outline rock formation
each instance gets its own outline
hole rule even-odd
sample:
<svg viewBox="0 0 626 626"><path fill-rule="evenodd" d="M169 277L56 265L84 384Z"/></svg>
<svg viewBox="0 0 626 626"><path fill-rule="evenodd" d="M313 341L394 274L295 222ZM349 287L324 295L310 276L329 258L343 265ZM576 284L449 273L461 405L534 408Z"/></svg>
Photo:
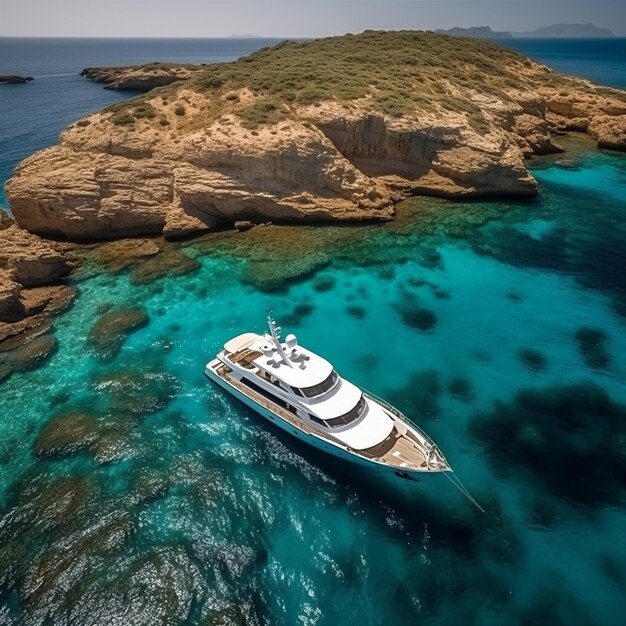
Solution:
<svg viewBox="0 0 626 626"><path fill-rule="evenodd" d="M55 346L54 338L46 334L50 329L49 318L67 307L74 298L75 290L61 282L62 278L70 272L71 265L61 252L55 249L53 244L23 230L2 214L0 218L0 381L14 371L22 371L49 355Z"/></svg>
<svg viewBox="0 0 626 626"><path fill-rule="evenodd" d="M79 74L96 82L103 83L106 89L140 91L146 91L158 87L169 85L174 82L190 78L193 74L203 70L203 65L175 64L160 63L156 62L147 65L137 66L86 68Z"/></svg>
<svg viewBox="0 0 626 626"><path fill-rule="evenodd" d="M63 132L59 145L37 153L20 164L5 189L14 215L21 227L39 235L80 241L156 234L177 237L235 222L274 222L391 219L394 200L412 194L458 197L536 194L536 183L525 167L524 158L558 150L551 140L554 133L570 129L588 131L602 147L625 150L626 95L620 90L598 87L586 81L561 76L513 52L482 41L418 32L366 32L359 35L323 39L305 43L285 42L232 63L200 66L179 81L80 120ZM117 85L139 85L137 76L168 74L152 64L143 73L135 68L87 74ZM169 68L169 78L183 76Z"/></svg>
<svg viewBox="0 0 626 626"><path fill-rule="evenodd" d="M29 76L28 77L24 77L16 75L0 75L0 84L20 84L27 83L35 79Z"/></svg>

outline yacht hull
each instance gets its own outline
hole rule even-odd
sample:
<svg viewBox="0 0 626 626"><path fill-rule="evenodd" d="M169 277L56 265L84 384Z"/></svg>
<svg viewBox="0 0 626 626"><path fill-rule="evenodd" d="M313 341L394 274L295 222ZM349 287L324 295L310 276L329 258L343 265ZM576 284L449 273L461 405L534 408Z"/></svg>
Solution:
<svg viewBox="0 0 626 626"><path fill-rule="evenodd" d="M426 473L432 473L426 471L394 466L372 459L368 459L343 448L315 435L298 428L286 421L278 414L261 405L216 373L212 367L215 361L205 367L205 375L211 380L260 415L294 437L319 450L358 465L380 469L394 474L403 478L420 476Z"/></svg>

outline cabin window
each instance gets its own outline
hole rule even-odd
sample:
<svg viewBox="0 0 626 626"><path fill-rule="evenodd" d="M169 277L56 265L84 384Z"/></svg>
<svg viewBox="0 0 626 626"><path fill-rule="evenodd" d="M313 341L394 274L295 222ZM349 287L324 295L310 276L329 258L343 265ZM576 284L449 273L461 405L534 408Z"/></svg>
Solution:
<svg viewBox="0 0 626 626"><path fill-rule="evenodd" d="M366 407L366 402L365 397L361 396L356 406L350 411L338 417L326 420L321 419L313 415L309 414L310 419L315 422L326 427L337 428L351 423L363 415Z"/></svg>
<svg viewBox="0 0 626 626"><path fill-rule="evenodd" d="M299 389L293 388L294 392L305 397L312 397L317 396L331 389L336 383L338 379L338 374L333 370L326 380L316 385Z"/></svg>
<svg viewBox="0 0 626 626"><path fill-rule="evenodd" d="M350 411L338 417L326 420L326 423L332 428L336 428L350 423L358 419L363 413L366 407L366 402L365 397L361 396L356 406Z"/></svg>

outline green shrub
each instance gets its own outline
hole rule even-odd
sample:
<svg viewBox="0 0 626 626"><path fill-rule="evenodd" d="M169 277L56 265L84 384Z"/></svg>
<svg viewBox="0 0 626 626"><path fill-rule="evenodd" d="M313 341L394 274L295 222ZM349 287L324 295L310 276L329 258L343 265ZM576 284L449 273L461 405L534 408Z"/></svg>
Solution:
<svg viewBox="0 0 626 626"><path fill-rule="evenodd" d="M153 106L146 102L142 102L136 105L135 105L132 111L133 116L137 119L148 118L146 119L151 119L156 117L156 112Z"/></svg>
<svg viewBox="0 0 626 626"><path fill-rule="evenodd" d="M279 102L269 99L261 99L252 104L238 110L238 115L242 121L243 126L250 129L255 129L260 125L276 123L285 117L285 112Z"/></svg>
<svg viewBox="0 0 626 626"><path fill-rule="evenodd" d="M304 105L313 104L325 100L330 99L331 96L329 92L323 89L319 88L307 88L309 89L304 89L297 94L296 99L299 103Z"/></svg>
<svg viewBox="0 0 626 626"><path fill-rule="evenodd" d="M111 117L111 122L117 125L127 125L135 123L135 118L127 111L121 110L123 111L118 111L114 113Z"/></svg>
<svg viewBox="0 0 626 626"><path fill-rule="evenodd" d="M182 105L177 105L174 110L174 113L178 116L184 116L186 113L185 107Z"/></svg>

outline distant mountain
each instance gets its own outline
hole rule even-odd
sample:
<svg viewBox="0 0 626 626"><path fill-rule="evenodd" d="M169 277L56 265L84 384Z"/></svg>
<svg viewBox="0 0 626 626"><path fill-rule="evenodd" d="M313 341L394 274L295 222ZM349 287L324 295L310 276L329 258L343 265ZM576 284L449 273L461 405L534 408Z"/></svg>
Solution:
<svg viewBox="0 0 626 626"><path fill-rule="evenodd" d="M461 36L478 38L483 39L510 38L513 36L511 32L505 31L494 31L488 26L481 26L477 27L464 28L456 27L446 30L440 29L434 32L456 36Z"/></svg>
<svg viewBox="0 0 626 626"><path fill-rule="evenodd" d="M556 38L601 38L614 37L613 33L607 29L600 28L591 23L581 24L569 24L560 23L527 32L515 32L512 36L519 37Z"/></svg>

